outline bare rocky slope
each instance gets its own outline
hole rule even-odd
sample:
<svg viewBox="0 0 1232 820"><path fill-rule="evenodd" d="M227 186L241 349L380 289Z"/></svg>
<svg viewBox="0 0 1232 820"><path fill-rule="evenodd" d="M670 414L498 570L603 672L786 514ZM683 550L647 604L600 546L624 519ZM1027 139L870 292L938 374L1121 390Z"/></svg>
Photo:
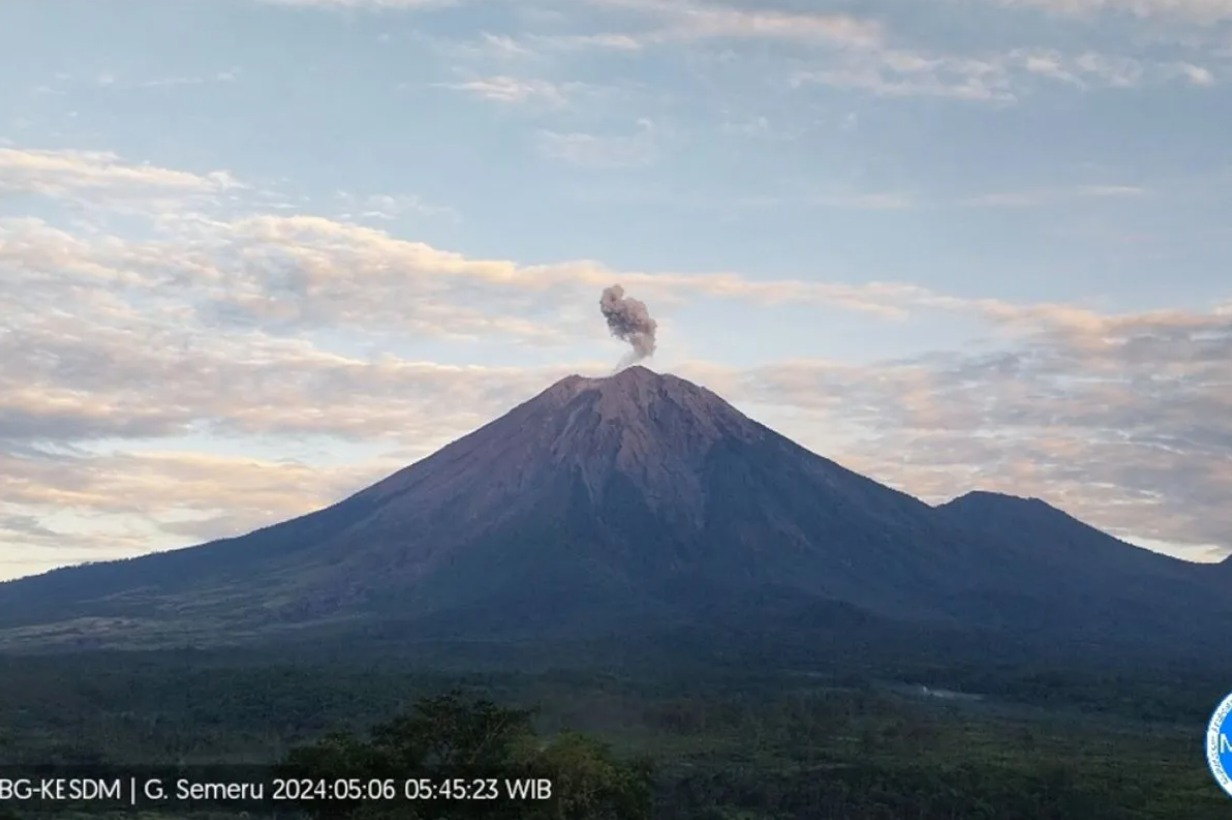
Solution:
<svg viewBox="0 0 1232 820"><path fill-rule="evenodd" d="M1041 503L983 494L936 509L822 458L746 417L712 392L682 379L634 366L608 378L569 377L468 436L328 509L240 537L138 559L67 569L0 585L0 643L11 645L67 640L84 645L246 642L396 624L405 635L448 638L559 637L729 622L776 632L807 619L866 617L897 624L929 624L945 630L989 630L1033 640L1170 646L1197 645L1186 607L1222 574L1140 550L1107 537Z"/></svg>

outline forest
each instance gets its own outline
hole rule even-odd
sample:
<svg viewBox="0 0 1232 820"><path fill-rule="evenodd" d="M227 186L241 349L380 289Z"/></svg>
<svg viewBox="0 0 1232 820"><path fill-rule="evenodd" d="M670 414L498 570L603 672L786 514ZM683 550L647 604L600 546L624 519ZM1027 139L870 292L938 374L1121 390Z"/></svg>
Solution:
<svg viewBox="0 0 1232 820"><path fill-rule="evenodd" d="M455 780L549 779L554 787L548 801L310 801L242 807L245 815L357 818L524 818L708 820L826 818L861 820L920 820L1062 818L1145 820L1227 818L1230 805L1205 770L1201 739L1206 712L1221 697L1219 677L1183 669L1148 671L956 668L902 681L891 668L861 675L806 672L710 671L610 667L487 672L429 671L406 659L382 658L359 664L304 657L279 658L187 651L0 658L0 761L9 773L37 763L76 772L146 766L232 766L313 780ZM31 805L4 803L5 820L45 817L236 817L235 805L143 806L138 810L84 804Z"/></svg>

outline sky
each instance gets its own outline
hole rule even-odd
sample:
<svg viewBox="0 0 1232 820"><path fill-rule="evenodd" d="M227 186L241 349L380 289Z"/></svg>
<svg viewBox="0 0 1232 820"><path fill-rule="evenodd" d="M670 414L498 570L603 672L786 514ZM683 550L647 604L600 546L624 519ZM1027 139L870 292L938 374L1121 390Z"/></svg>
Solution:
<svg viewBox="0 0 1232 820"><path fill-rule="evenodd" d="M659 324L658 351L647 365L709 386L751 416L835 461L935 504L977 488L1041 498L1116 536L1195 561L1216 561L1232 552L1232 148L1232 0L759 0L7 0L0 16L0 578L189 545L271 524L332 503L476 428L569 374L606 375L627 349L609 334L597 306L602 288L618 283L649 306Z"/></svg>

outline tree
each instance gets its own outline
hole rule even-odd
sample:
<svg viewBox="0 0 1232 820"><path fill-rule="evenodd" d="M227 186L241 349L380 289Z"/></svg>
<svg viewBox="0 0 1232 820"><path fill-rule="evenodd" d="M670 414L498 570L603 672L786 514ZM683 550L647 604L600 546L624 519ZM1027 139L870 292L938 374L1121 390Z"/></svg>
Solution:
<svg viewBox="0 0 1232 820"><path fill-rule="evenodd" d="M282 776L333 783L344 779L361 783L392 781L399 796L391 800L302 801L303 809L319 818L354 820L416 820L428 817L438 820L496 817L512 820L638 820L649 817L651 772L649 766L616 760L607 746L579 734L566 734L545 742L534 732L530 712L502 707L486 700L465 701L459 693L418 700L410 711L372 729L366 739L346 733L332 733L309 745L293 749L278 773ZM409 780L424 780L434 784L462 782L468 790L478 783L496 783L499 794L495 799L406 801L403 786ZM543 779L551 784L552 797L547 800L509 800L506 791L508 782Z"/></svg>
<svg viewBox="0 0 1232 820"><path fill-rule="evenodd" d="M534 767L550 780L558 794L554 805L547 808L541 817L568 820L641 820L650 816L651 792L650 788L651 770L646 762L626 763L615 760L607 746L582 734L570 733L559 736L542 750Z"/></svg>

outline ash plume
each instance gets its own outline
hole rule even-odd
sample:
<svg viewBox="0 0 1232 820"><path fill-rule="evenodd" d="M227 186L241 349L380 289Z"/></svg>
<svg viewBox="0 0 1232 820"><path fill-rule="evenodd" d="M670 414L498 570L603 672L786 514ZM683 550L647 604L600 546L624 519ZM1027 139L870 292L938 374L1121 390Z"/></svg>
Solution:
<svg viewBox="0 0 1232 820"><path fill-rule="evenodd" d="M618 284L605 288L600 301L600 307L612 335L631 344L632 350L621 361L617 369L624 367L653 355L656 348L656 337L657 323L651 317L645 304L639 300L626 297L623 287Z"/></svg>

